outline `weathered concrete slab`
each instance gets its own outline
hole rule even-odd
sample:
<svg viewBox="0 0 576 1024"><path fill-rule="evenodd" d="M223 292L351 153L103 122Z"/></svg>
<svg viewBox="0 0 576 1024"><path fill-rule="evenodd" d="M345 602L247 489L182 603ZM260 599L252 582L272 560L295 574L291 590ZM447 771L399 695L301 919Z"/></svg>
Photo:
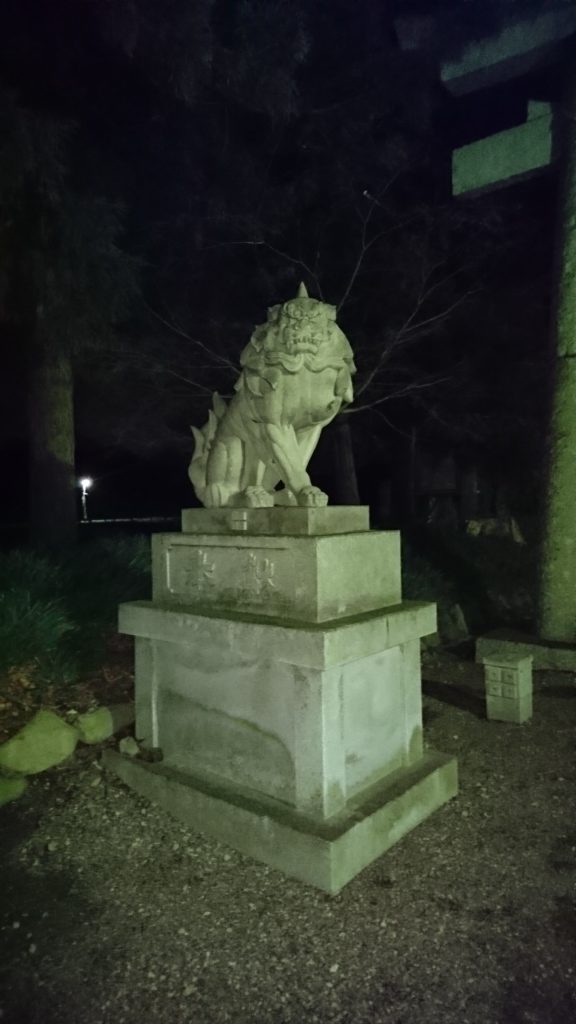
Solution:
<svg viewBox="0 0 576 1024"><path fill-rule="evenodd" d="M154 602L195 607L209 613L212 609L233 614L238 611L270 618L280 617L316 623L370 611L399 603L401 598L400 539L398 531L359 531L361 532L312 537L193 534L157 534L152 539L153 579Z"/></svg>
<svg viewBox="0 0 576 1024"><path fill-rule="evenodd" d="M219 777L265 793L321 819L333 815L359 791L423 756L419 640L324 670L304 668L274 660L272 650L262 648L243 657L222 637L218 644L166 644L137 640L138 679L136 736L146 747L162 749L165 763L192 773L210 771Z"/></svg>
<svg viewBox="0 0 576 1024"><path fill-rule="evenodd" d="M496 630L478 638L476 645L476 662L491 661L503 658L520 658L531 657L534 670L548 670L576 672L576 645L545 641L531 635L507 630Z"/></svg>
<svg viewBox="0 0 576 1024"><path fill-rule="evenodd" d="M552 111L549 104L540 104L541 109L533 114L525 123L479 140L455 150L452 155L452 191L455 196L472 195L504 187L528 178L550 166L553 159Z"/></svg>
<svg viewBox="0 0 576 1024"><path fill-rule="evenodd" d="M573 4L566 3L563 9L543 11L530 17L510 19L500 32L471 43L456 57L441 64L441 78L452 95L460 96L517 78L545 64L556 56L563 41L576 32L576 9ZM441 27L433 15L397 18L395 24L400 46L405 50L423 50L436 48L441 42L439 35Z"/></svg>
<svg viewBox="0 0 576 1024"><path fill-rule="evenodd" d="M233 617L213 613L204 615L195 610L156 605L149 601L121 604L119 611L119 632L160 641L195 644L224 642L236 651L241 658L253 656L256 651L272 650L274 660L310 668L324 669L349 662L436 632L436 604L411 601L371 613L319 625L299 623L295 621L271 622L238 613Z"/></svg>
<svg viewBox="0 0 576 1024"><path fill-rule="evenodd" d="M429 752L415 765L365 793L341 815L321 823L296 812L278 801L203 777L188 775L162 765L146 764L109 750L103 754L104 765L141 796L153 801L177 819L286 874L329 893L336 893L362 870L440 807L456 795L458 786L456 761L444 755Z"/></svg>
<svg viewBox="0 0 576 1024"><path fill-rule="evenodd" d="M196 534L232 534L245 533L253 536L264 535L287 536L320 536L369 530L369 506L329 506L325 507L223 508L195 508L182 510L182 532Z"/></svg>

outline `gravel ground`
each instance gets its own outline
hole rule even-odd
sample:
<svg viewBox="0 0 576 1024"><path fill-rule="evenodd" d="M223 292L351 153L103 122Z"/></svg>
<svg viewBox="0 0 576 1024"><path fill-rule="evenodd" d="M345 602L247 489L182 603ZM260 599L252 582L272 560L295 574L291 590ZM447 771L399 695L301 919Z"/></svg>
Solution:
<svg viewBox="0 0 576 1024"><path fill-rule="evenodd" d="M427 661L425 707L427 743L460 759L461 796L429 819L334 897L314 891L191 831L144 802L99 768L98 751L83 748L67 766L37 778L23 800L0 811L3 881L0 911L0 1019L19 1024L216 1024L300 1024L304 1021L397 1024L570 1024L576 1020L576 676L540 672L536 677L534 722L524 726L490 723L482 717L477 667L435 654Z"/></svg>

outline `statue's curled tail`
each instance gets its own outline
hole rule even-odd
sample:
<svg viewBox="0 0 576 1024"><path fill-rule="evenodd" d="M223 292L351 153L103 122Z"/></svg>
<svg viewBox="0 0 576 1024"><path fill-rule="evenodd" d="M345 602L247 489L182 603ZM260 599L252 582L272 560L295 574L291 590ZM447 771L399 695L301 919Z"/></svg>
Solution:
<svg viewBox="0 0 576 1024"><path fill-rule="evenodd" d="M225 416L227 409L227 404L216 391L212 399L213 408L209 411L207 423L201 428L191 427L195 442L195 448L189 468L189 476L198 499L203 503L207 484L207 468L208 460L214 439L219 425Z"/></svg>

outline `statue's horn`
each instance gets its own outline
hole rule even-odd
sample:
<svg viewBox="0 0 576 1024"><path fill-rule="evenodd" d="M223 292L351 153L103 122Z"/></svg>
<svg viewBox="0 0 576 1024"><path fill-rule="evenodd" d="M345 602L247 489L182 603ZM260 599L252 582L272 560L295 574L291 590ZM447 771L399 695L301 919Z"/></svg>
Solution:
<svg viewBox="0 0 576 1024"><path fill-rule="evenodd" d="M305 298L309 297L306 287L304 282L301 282L299 286L297 294L297 298Z"/></svg>

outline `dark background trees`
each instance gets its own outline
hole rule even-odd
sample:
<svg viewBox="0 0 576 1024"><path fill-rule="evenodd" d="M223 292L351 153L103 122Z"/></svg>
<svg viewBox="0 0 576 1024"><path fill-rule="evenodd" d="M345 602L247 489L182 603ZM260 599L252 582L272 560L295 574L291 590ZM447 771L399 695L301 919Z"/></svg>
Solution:
<svg viewBox="0 0 576 1024"><path fill-rule="evenodd" d="M0 15L0 75L14 130L3 134L5 167L14 168L12 185L0 184L5 302L1 328L7 369L6 428L29 439L35 534L53 543L70 535L74 516L73 466L100 474L101 511L169 511L190 500L185 468L191 447L188 423L203 421L212 390L231 391L238 353L267 306L292 294L302 278L312 294L338 305L340 322L354 344L359 370L355 404L322 443L318 471L331 478L329 489L338 500L355 500L353 455L363 500L385 464L404 463L409 437L458 451L474 445L488 462L506 435L512 462L519 438L539 420L535 370L540 363L549 233L543 232L551 190L529 186L513 201L499 197L456 206L450 196L449 146L460 140L432 61L399 51L392 18L398 10L424 10L425 5L253 0L240 4L94 0L88 5L7 0ZM34 397L28 430L8 399L17 386ZM22 490L21 455L13 444L13 488ZM75 382L77 457L72 449L72 378ZM462 29L455 20L446 44L458 48ZM498 12L496 3L473 30L491 25ZM32 377L23 385L22 349ZM130 478L135 485L132 498L120 488ZM519 281L539 283L519 296Z"/></svg>

